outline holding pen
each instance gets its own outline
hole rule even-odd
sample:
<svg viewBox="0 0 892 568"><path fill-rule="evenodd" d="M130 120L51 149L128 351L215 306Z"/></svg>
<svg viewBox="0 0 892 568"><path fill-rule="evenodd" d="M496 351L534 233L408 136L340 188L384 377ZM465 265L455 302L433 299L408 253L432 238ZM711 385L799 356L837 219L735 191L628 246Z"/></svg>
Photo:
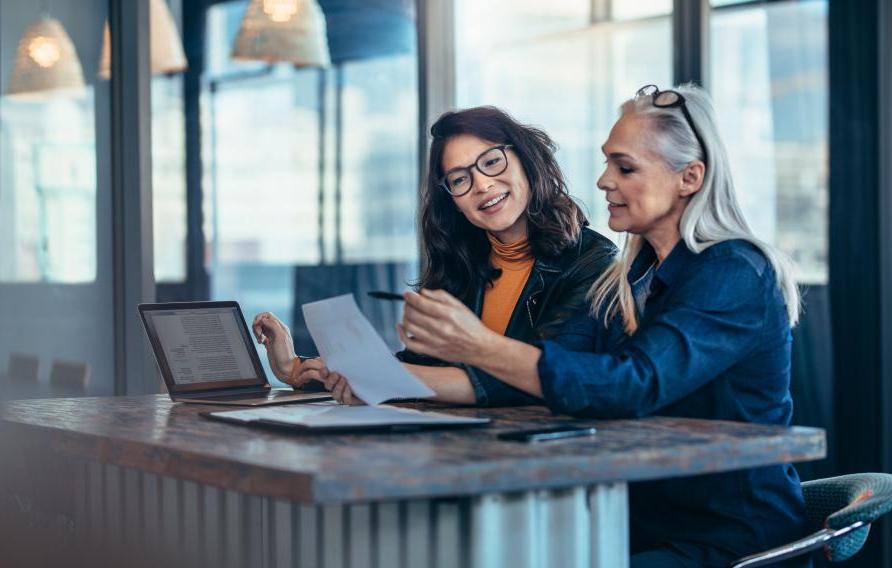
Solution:
<svg viewBox="0 0 892 568"><path fill-rule="evenodd" d="M367 293L371 297L377 299L395 301L404 301L404 297L400 294L390 292L382 291L371 291Z"/></svg>

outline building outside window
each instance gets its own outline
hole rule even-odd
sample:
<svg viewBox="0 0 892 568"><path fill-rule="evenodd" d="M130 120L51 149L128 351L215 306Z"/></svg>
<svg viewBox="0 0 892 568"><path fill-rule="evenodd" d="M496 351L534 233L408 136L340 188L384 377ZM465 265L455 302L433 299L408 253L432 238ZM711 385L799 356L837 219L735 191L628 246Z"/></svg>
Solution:
<svg viewBox="0 0 892 568"><path fill-rule="evenodd" d="M456 102L459 107L487 104L498 105L523 121L542 126L560 146L557 157L567 177L571 193L585 205L594 228L615 239L607 227L603 195L594 185L603 168L600 148L617 116L618 106L644 84L672 85L672 1L656 0L647 2L617 0L609 3L569 0L545 4L532 0L460 0L455 4ZM768 2L756 5L725 1L711 3L706 87L713 96L744 212L757 236L776 245L797 261L799 281L810 284L827 282L827 1L821 0Z"/></svg>
<svg viewBox="0 0 892 568"><path fill-rule="evenodd" d="M748 220L759 237L776 245L796 261L800 283L825 284L827 279L828 143L827 0L810 0L716 9L711 17L709 86L728 148L740 201Z"/></svg>
<svg viewBox="0 0 892 568"><path fill-rule="evenodd" d="M478 2L474 0L459 0L456 4L456 103L460 107L490 104L504 109L521 121L542 127L559 146L557 157L566 177L571 194L582 203L595 229L612 238L618 238L607 227L607 214L603 194L595 184L603 169L600 147L607 137L621 103L647 83L670 84L672 74L671 1L613 2L607 13L598 13L597 4L587 0L565 0L545 4L535 0Z"/></svg>
<svg viewBox="0 0 892 568"><path fill-rule="evenodd" d="M415 220L418 179L418 94L414 4L402 1L373 5L362 2L323 2L332 65L324 70L231 60L231 51L247 2L222 2L209 8L207 19L205 89L202 95L203 185L207 268L211 276L211 298L239 299L247 317L270 309L293 328L299 349L313 348L300 321L300 304L325 297L337 291L349 291L362 298L367 287L403 289L417 274L418 249ZM391 323L395 313L378 322L394 350L398 345Z"/></svg>

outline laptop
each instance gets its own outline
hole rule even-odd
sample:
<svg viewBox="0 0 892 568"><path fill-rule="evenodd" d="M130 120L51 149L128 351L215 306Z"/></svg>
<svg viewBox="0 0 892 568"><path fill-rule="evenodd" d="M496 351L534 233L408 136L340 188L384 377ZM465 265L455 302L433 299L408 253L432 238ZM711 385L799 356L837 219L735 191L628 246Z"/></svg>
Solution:
<svg viewBox="0 0 892 568"><path fill-rule="evenodd" d="M178 402L243 406L254 406L331 400L329 393L311 392L297 392L292 389L273 389L268 381L241 310L237 302L231 301L197 302L142 304L138 307L144 327L152 346L155 358L172 400Z"/></svg>

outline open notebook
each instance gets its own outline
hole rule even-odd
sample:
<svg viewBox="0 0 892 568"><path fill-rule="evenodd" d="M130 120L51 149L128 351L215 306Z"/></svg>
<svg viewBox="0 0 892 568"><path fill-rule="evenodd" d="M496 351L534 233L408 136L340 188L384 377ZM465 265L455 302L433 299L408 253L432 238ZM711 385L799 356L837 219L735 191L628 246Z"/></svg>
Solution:
<svg viewBox="0 0 892 568"><path fill-rule="evenodd" d="M258 408L246 410L208 412L203 415L211 419L241 424L267 426L309 431L349 431L412 430L424 428L450 428L478 426L488 424L491 419L458 416L437 412L426 412L387 405L371 406L346 406L334 403L310 403L305 405Z"/></svg>

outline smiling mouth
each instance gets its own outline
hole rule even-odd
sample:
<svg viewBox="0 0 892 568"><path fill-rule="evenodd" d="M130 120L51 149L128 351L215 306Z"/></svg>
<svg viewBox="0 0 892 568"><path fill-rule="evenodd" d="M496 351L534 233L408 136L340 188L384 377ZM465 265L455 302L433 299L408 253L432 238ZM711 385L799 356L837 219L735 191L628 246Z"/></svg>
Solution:
<svg viewBox="0 0 892 568"><path fill-rule="evenodd" d="M508 192L505 192L494 198L482 204L478 209L483 210L487 209L495 205L504 200L508 196Z"/></svg>
<svg viewBox="0 0 892 568"><path fill-rule="evenodd" d="M623 203L619 203L609 202L608 200L608 207L624 207L627 205Z"/></svg>

